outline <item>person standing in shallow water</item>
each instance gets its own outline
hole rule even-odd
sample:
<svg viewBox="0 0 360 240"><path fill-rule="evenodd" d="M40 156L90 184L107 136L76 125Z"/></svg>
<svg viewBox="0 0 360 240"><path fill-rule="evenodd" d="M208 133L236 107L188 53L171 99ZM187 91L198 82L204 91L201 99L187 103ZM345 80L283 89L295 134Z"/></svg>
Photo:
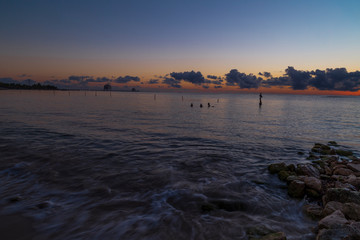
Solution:
<svg viewBox="0 0 360 240"><path fill-rule="evenodd" d="M263 105L262 104L262 93L260 93L259 96L259 106Z"/></svg>

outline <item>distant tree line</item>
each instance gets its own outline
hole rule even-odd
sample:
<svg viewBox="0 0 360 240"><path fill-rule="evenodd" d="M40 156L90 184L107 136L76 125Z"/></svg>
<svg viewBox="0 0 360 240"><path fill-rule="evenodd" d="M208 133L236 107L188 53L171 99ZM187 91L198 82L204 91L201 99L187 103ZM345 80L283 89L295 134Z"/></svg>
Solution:
<svg viewBox="0 0 360 240"><path fill-rule="evenodd" d="M49 85L42 85L39 83L31 85L28 85L16 83L1 83L0 81L0 88L11 89L21 89L38 90L57 90L59 89L55 86Z"/></svg>

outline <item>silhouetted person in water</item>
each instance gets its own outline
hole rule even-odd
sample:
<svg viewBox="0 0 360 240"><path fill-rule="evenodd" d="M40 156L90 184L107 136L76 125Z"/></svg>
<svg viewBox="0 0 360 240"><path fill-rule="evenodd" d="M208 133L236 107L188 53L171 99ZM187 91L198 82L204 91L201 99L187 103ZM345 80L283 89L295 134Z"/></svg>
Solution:
<svg viewBox="0 0 360 240"><path fill-rule="evenodd" d="M193 107L193 103L192 102L190 106Z"/></svg>
<svg viewBox="0 0 360 240"><path fill-rule="evenodd" d="M202 106L204 105L200 104L200 108L204 107Z"/></svg>
<svg viewBox="0 0 360 240"><path fill-rule="evenodd" d="M262 104L262 93L260 93L259 96L259 106L263 105Z"/></svg>
<svg viewBox="0 0 360 240"><path fill-rule="evenodd" d="M208 105L209 108L211 106L209 102Z"/></svg>

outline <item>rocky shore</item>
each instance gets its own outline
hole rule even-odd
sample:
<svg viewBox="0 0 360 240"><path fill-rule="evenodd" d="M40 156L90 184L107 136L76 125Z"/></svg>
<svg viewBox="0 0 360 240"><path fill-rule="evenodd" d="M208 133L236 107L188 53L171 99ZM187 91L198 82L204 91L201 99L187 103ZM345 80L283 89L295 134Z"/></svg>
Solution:
<svg viewBox="0 0 360 240"><path fill-rule="evenodd" d="M305 213L310 217L318 221L318 225L314 230L317 240L356 239L360 239L360 159L353 155L352 151L342 149L336 142L331 141L327 144L316 143L307 157L310 163L293 164L277 163L267 166L270 173L278 175L279 179L286 182L288 193L291 197L298 198L306 198L308 203L304 207Z"/></svg>

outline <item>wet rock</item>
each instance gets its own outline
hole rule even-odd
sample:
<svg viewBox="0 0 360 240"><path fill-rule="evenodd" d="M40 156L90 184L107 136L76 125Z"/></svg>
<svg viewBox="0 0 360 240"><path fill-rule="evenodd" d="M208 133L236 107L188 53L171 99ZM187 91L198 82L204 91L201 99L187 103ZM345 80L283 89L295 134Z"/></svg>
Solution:
<svg viewBox="0 0 360 240"><path fill-rule="evenodd" d="M331 188L327 190L326 194L323 199L324 203L327 203L331 201L335 201L343 203L354 202L352 203L360 204L360 192L356 191L352 191L347 189L341 188Z"/></svg>
<svg viewBox="0 0 360 240"><path fill-rule="evenodd" d="M248 235L249 239L257 239L261 237L265 236L271 233L273 233L277 232L263 225L258 225L256 226L248 227L246 230L246 234Z"/></svg>
<svg viewBox="0 0 360 240"><path fill-rule="evenodd" d="M306 204L308 205L304 205L303 209L306 214L306 215L315 220L317 219L321 219L323 215L322 216L322 211L323 211L322 207L316 204Z"/></svg>
<svg viewBox="0 0 360 240"><path fill-rule="evenodd" d="M346 179L346 183L348 183L355 187L357 189L359 189L360 187L360 177L356 177L355 175L351 175Z"/></svg>
<svg viewBox="0 0 360 240"><path fill-rule="evenodd" d="M343 207L343 204L339 202L333 201L331 201L327 203L322 211L321 215L325 217L326 216L330 215L334 212L338 210L340 210L341 211Z"/></svg>
<svg viewBox="0 0 360 240"><path fill-rule="evenodd" d="M291 181L288 187L288 194L292 197L298 198L302 198L304 196L305 192L305 183L301 181L297 180Z"/></svg>
<svg viewBox="0 0 360 240"><path fill-rule="evenodd" d="M350 163L346 165L348 166L347 167L354 172L360 172L360 164Z"/></svg>
<svg viewBox="0 0 360 240"><path fill-rule="evenodd" d="M287 170L291 172L295 172L296 168L294 164L290 164L287 166Z"/></svg>
<svg viewBox="0 0 360 240"><path fill-rule="evenodd" d="M316 161L311 161L314 163L318 165L323 169L325 168L326 164L324 160L314 160Z"/></svg>
<svg viewBox="0 0 360 240"><path fill-rule="evenodd" d="M322 187L322 183L321 182L318 178L312 177L305 177L304 181L307 188L310 188L318 192L321 192Z"/></svg>
<svg viewBox="0 0 360 240"><path fill-rule="evenodd" d="M281 171L286 171L287 169L287 168L286 164L282 162L283 163L279 163L271 164L268 166L268 170L269 170L271 174L273 174L277 173Z"/></svg>
<svg viewBox="0 0 360 240"><path fill-rule="evenodd" d="M310 198L316 199L321 197L320 193L312 189L306 188L305 190L305 194Z"/></svg>
<svg viewBox="0 0 360 240"><path fill-rule="evenodd" d="M341 149L337 149L336 151L336 155L337 154L341 156L346 156L346 157L354 155L353 154L353 152L351 151Z"/></svg>
<svg viewBox="0 0 360 240"><path fill-rule="evenodd" d="M357 238L349 238L351 234L350 230L347 228L342 228L340 229L324 229L320 230L316 238L316 240L345 240L349 239L349 240L353 239L355 240Z"/></svg>
<svg viewBox="0 0 360 240"><path fill-rule="evenodd" d="M265 236L258 238L253 239L255 238L252 239L256 240L254 239L259 240L286 240L286 236L285 233L281 232L277 232L275 233L271 233Z"/></svg>
<svg viewBox="0 0 360 240"><path fill-rule="evenodd" d="M329 141L328 144L330 146L338 146L337 142L335 141Z"/></svg>
<svg viewBox="0 0 360 240"><path fill-rule="evenodd" d="M353 174L353 171L347 168L336 168L333 172L334 175L337 175L348 176Z"/></svg>
<svg viewBox="0 0 360 240"><path fill-rule="evenodd" d="M335 182L335 186L333 187L338 188L342 188L354 191L356 191L356 188L352 185L348 183L344 183L337 181Z"/></svg>
<svg viewBox="0 0 360 240"><path fill-rule="evenodd" d="M359 221L360 219L360 206L359 204L351 203L344 203L342 207L342 211L347 218L353 220Z"/></svg>
<svg viewBox="0 0 360 240"><path fill-rule="evenodd" d="M313 166L308 164L298 164L297 167L296 173L299 175L311 176L312 177L319 178L320 174L319 170Z"/></svg>
<svg viewBox="0 0 360 240"><path fill-rule="evenodd" d="M318 222L319 229L335 229L340 228L346 224L350 223L349 222L345 217L343 213L339 210L336 210L336 211L322 219Z"/></svg>
<svg viewBox="0 0 360 240"><path fill-rule="evenodd" d="M279 172L278 175L279 179L283 181L286 181L289 176L297 175L293 172L283 170Z"/></svg>

